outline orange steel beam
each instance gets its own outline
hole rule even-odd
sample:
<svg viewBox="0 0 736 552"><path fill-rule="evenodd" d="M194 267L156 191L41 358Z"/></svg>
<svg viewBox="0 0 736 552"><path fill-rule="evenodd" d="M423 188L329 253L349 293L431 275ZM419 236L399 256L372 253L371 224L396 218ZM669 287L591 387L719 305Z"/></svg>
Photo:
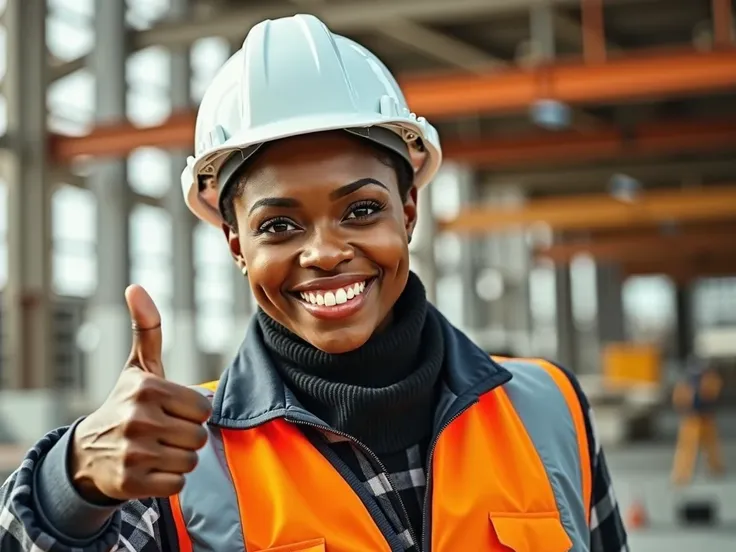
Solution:
<svg viewBox="0 0 736 552"><path fill-rule="evenodd" d="M629 56L597 64L565 63L528 70L519 68L491 71L484 75L409 76L400 81L411 109L429 119L483 113L522 112L539 98L551 98L571 104L609 103L636 99L669 97L703 93L736 88L736 49L708 52L686 52ZM164 148L189 148L192 140L195 117L193 113L182 113L174 116L162 125L146 129L138 128L127 122L101 127L82 137L53 137L50 142L50 151L53 161L64 163L79 155L120 156L138 147L153 146Z"/></svg>
<svg viewBox="0 0 736 552"><path fill-rule="evenodd" d="M587 242L563 242L535 251L535 256L547 259L560 264L567 264L579 255L586 254L598 259L615 262L636 261L647 261L667 259L692 258L720 253L724 253L726 257L730 255L736 259L736 234L733 227L723 228L718 231L704 231L681 234L665 234L645 233L638 236L634 235L597 239Z"/></svg>
<svg viewBox="0 0 736 552"><path fill-rule="evenodd" d="M446 158L484 168L499 168L537 163L556 164L577 163L582 160L589 161L615 159L624 156L631 158L671 154L696 153L706 151L711 152L723 149L736 151L736 119L716 121L679 121L648 123L626 132L615 127L594 129L587 131L568 131L552 133L535 132L524 136L499 139L459 140L442 144Z"/></svg>
<svg viewBox="0 0 736 552"><path fill-rule="evenodd" d="M736 185L724 186L712 186L693 189L645 192L633 201L623 201L606 194L583 195L570 198L552 198L532 201L520 207L506 208L489 205L467 206L453 218L439 221L439 230L464 234L482 234L497 231L543 224L555 231L618 228L637 226L649 226L672 222L692 223L736 218Z"/></svg>
<svg viewBox="0 0 736 552"><path fill-rule="evenodd" d="M627 132L614 127L592 129L588 131L568 131L553 133L535 131L521 136L474 140L443 141L443 149L446 158L483 168L502 168L532 164L560 164L599 160L614 159L624 156L631 158L668 154L698 153L703 151L736 150L736 119L713 121L671 121L644 124ZM98 156L121 157L129 154L139 146L190 149L194 117L190 114L180 114L171 118L166 125L138 129L132 125L101 127L94 131L94 141L90 136L76 137L51 136L49 146L54 164L64 165L81 156Z"/></svg>
<svg viewBox="0 0 736 552"><path fill-rule="evenodd" d="M455 116L481 112L490 113L516 112L523 111L541 96L574 105L609 103L648 98L658 98L697 94L736 88L736 49L719 51L705 52L654 53L629 55L597 64L579 63L561 63L532 70L520 69L503 70L479 76L433 76L408 78L401 83L412 110L428 117Z"/></svg>

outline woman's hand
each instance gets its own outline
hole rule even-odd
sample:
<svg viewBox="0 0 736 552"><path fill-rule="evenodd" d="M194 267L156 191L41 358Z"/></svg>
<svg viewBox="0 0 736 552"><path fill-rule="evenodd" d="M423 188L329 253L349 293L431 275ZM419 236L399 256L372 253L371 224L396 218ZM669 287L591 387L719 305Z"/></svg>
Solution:
<svg viewBox="0 0 736 552"><path fill-rule="evenodd" d="M207 434L204 424L210 416L211 406L209 400L193 389L166 381L161 359L162 341L160 314L149 295L140 286L131 286L125 292L133 326L133 344L130 356L112 392L101 407L77 425L73 440L73 449L70 464L71 477L78 490L86 499L96 502L170 496L179 492L184 484L184 474L191 472L197 464L197 451L206 444Z"/></svg>

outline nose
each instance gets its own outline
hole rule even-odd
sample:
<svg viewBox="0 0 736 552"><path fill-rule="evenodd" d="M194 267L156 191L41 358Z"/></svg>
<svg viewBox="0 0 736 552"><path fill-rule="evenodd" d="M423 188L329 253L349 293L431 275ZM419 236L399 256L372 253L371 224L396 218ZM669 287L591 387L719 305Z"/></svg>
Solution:
<svg viewBox="0 0 736 552"><path fill-rule="evenodd" d="M336 233L328 230L321 230L314 232L305 248L300 256L300 264L302 268L313 268L328 272L333 270L339 265L354 258L354 248L349 244Z"/></svg>

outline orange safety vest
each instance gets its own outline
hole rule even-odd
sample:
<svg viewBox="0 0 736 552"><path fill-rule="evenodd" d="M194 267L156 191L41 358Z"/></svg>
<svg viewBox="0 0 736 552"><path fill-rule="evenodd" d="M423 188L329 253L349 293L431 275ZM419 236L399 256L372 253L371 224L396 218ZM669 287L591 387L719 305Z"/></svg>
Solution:
<svg viewBox="0 0 736 552"><path fill-rule="evenodd" d="M588 551L591 475L584 415L573 386L563 372L547 362L515 360L502 363L514 375L511 381L482 395L479 400L448 423L438 437L431 455L430 516L431 552L488 551L543 552ZM294 423L279 417L247 430L216 428L197 469L191 474L181 494L170 499L181 552L228 552L236 550L282 552L390 552L398 548L391 545L364 503L351 485ZM217 383L200 387L212 393ZM214 506L204 506L208 499Z"/></svg>

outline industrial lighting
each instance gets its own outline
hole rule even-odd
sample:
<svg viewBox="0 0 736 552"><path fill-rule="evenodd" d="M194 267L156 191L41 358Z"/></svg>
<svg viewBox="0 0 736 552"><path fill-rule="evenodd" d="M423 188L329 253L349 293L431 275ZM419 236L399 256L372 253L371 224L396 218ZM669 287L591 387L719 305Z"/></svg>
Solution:
<svg viewBox="0 0 736 552"><path fill-rule="evenodd" d="M540 127L550 130L563 130L570 126L572 119L572 111L569 105L552 99L544 99L533 102L530 108L530 116L532 121Z"/></svg>
<svg viewBox="0 0 736 552"><path fill-rule="evenodd" d="M641 183L636 179L628 175L619 173L613 175L610 180L609 183L610 192L613 197L621 201L632 202L637 198L641 190Z"/></svg>

